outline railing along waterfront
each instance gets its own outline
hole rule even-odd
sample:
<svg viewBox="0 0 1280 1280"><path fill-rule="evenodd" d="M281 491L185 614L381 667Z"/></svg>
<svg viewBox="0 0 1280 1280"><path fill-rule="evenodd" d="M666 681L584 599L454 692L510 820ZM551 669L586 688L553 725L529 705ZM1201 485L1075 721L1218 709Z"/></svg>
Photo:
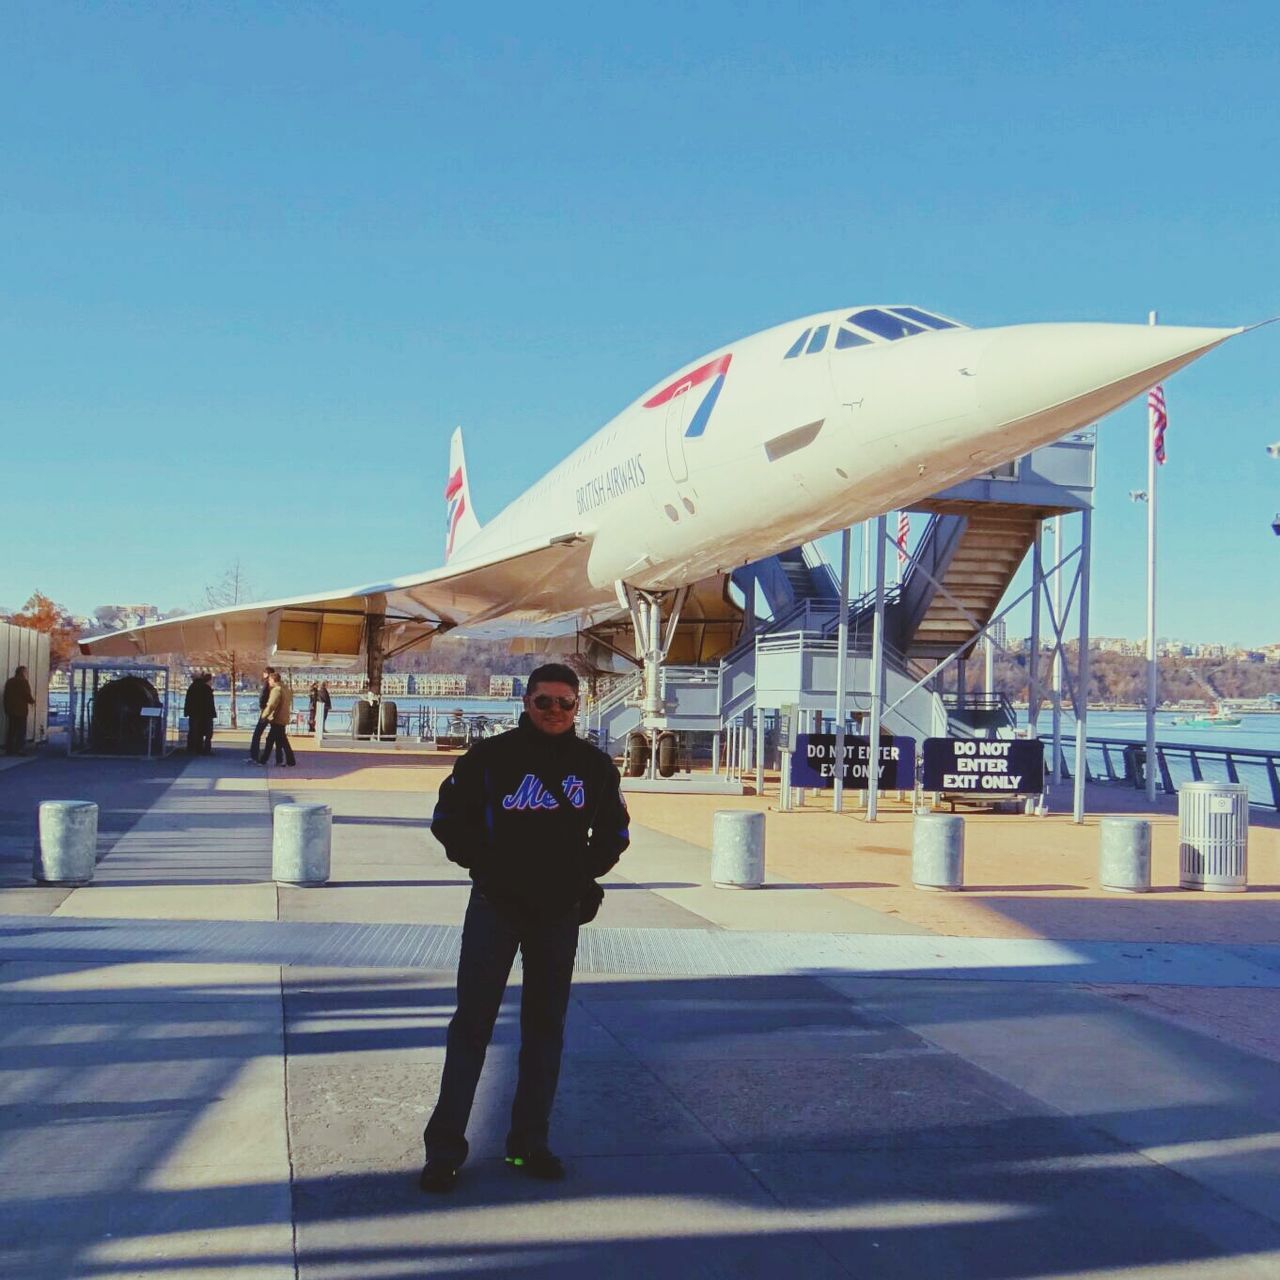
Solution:
<svg viewBox="0 0 1280 1280"><path fill-rule="evenodd" d="M1158 788L1167 794L1176 794L1178 784L1193 781L1244 783L1249 789L1250 804L1280 810L1280 751L1189 743L1158 742L1155 747ZM1145 786L1145 743L1124 739L1088 737L1086 755L1086 779L1093 782L1129 785L1139 790ZM1062 776L1069 779L1074 757L1074 737L1064 733L1062 741ZM1052 767L1052 734L1039 735L1046 746L1046 771Z"/></svg>

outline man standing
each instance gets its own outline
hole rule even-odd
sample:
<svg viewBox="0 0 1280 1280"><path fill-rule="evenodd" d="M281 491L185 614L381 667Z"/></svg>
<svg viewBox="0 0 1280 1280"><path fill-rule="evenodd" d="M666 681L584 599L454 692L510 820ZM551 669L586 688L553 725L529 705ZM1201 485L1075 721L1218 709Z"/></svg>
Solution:
<svg viewBox="0 0 1280 1280"><path fill-rule="evenodd" d="M24 666L16 666L13 676L6 681L3 692L3 705L7 720L5 739L5 754L10 755L21 755L25 744L27 718L30 708L36 704Z"/></svg>
<svg viewBox="0 0 1280 1280"><path fill-rule="evenodd" d="M593 917L604 892L593 881L613 867L629 843L627 811L621 796L619 772L607 755L574 734L579 677L567 666L549 663L531 674L518 727L507 733L478 741L458 762L440 790L431 828L450 860L469 870L473 885L464 923L457 983L457 1011L448 1028L446 1057L437 1104L424 1132L426 1160L419 1183L424 1192L449 1191L469 1151L465 1132L484 1059L517 948L522 954L521 1037L518 1078L506 1148L507 1164L527 1175L548 1180L563 1177L564 1167L548 1148L549 1120L558 1081L566 1015L580 923Z"/></svg>
<svg viewBox="0 0 1280 1280"><path fill-rule="evenodd" d="M292 697L290 688L282 682L280 675L273 670L268 677L269 692L263 715L269 726L267 738L263 746L260 763L266 766L274 747L277 764L285 763L290 767L297 765L294 753L286 733L291 711Z"/></svg>
<svg viewBox="0 0 1280 1280"><path fill-rule="evenodd" d="M320 709L320 722L322 730L327 729L327 720L332 704L332 700L326 681L321 681L318 692L318 702Z"/></svg>
<svg viewBox="0 0 1280 1280"><path fill-rule="evenodd" d="M201 673L193 678L186 692L183 713L188 721L187 750L190 755L206 754L210 748L213 721L216 714L216 707L208 675Z"/></svg>
<svg viewBox="0 0 1280 1280"><path fill-rule="evenodd" d="M259 747L263 734L269 726L265 711L270 693L270 678L275 669L269 666L264 669L259 698L260 715L252 736L249 757L251 763L259 763Z"/></svg>
<svg viewBox="0 0 1280 1280"><path fill-rule="evenodd" d="M217 718L217 710L216 699L213 688L213 674L206 671L202 677L203 682L206 714L204 729L204 735L201 745L202 753L208 755L212 753L212 744L214 728L214 724Z"/></svg>

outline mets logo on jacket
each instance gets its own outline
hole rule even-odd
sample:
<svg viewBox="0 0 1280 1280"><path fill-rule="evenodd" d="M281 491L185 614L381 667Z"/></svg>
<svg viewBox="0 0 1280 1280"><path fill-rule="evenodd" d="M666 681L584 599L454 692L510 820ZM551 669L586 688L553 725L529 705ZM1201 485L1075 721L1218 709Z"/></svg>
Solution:
<svg viewBox="0 0 1280 1280"><path fill-rule="evenodd" d="M558 800L533 773L527 773L514 791L501 798L503 810L554 810L560 807ZM585 785L582 779L572 774L564 778L561 784L565 797L575 809L581 810L585 803Z"/></svg>

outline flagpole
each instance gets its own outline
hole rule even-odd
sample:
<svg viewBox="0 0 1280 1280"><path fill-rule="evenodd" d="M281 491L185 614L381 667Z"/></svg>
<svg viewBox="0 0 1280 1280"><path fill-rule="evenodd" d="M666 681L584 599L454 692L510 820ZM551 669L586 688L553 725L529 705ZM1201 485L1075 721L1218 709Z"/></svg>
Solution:
<svg viewBox="0 0 1280 1280"><path fill-rule="evenodd" d="M1157 464L1152 414L1148 409L1147 452L1148 483L1147 488L1147 637L1146 745L1145 766L1146 797L1149 802L1156 800L1156 707L1158 696L1158 657L1156 649L1156 484ZM1148 324L1157 324L1157 311L1149 311Z"/></svg>

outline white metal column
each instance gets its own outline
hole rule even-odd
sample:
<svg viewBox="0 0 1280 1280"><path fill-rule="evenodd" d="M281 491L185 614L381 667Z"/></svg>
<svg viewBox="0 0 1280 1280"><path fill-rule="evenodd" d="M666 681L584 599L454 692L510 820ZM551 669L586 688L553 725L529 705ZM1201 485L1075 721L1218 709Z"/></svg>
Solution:
<svg viewBox="0 0 1280 1280"><path fill-rule="evenodd" d="M849 629L848 624L851 547L851 529L845 528L841 535L840 588L840 610L837 634L837 665L835 699L837 769L834 780L833 799L833 811L838 813L843 811L846 707L846 679Z"/></svg>
<svg viewBox="0 0 1280 1280"><path fill-rule="evenodd" d="M1078 664L1075 713L1076 717L1075 766L1073 816L1075 824L1083 823L1087 761L1087 727L1090 672L1089 645L1089 626L1091 555L1091 510L1087 508L1081 512L1081 552L1079 598ZM1151 773L1154 759L1149 755L1147 769Z"/></svg>
<svg viewBox="0 0 1280 1280"><path fill-rule="evenodd" d="M1036 521L1033 545L1032 575L1031 616L1028 662L1028 721L1031 737L1038 737L1038 720L1040 695L1039 664L1041 597L1043 586L1043 554L1042 549L1043 521Z"/></svg>
<svg viewBox="0 0 1280 1280"><path fill-rule="evenodd" d="M867 822L876 822L878 810L878 776L880 732L884 685L885 549L887 530L887 518L883 515L876 520L875 579L875 602L872 643L869 754L867 784Z"/></svg>
<svg viewBox="0 0 1280 1280"><path fill-rule="evenodd" d="M1052 777L1055 784L1060 784L1063 780L1062 737L1063 641L1066 623L1062 613L1062 560L1063 556L1062 515L1056 515L1053 522L1054 551L1053 556L1054 567L1051 597L1053 601L1053 616L1055 640L1051 671L1052 689L1052 729L1053 751Z"/></svg>

